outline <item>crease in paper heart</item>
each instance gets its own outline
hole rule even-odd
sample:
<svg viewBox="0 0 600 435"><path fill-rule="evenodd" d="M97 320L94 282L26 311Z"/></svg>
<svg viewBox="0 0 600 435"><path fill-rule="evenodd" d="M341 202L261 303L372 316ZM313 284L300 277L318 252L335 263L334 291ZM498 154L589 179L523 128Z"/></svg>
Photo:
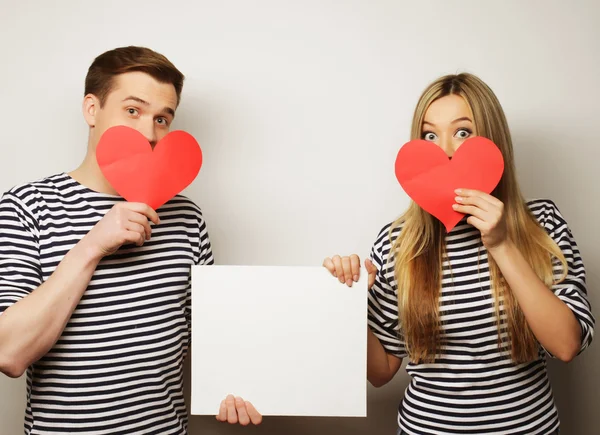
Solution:
<svg viewBox="0 0 600 435"><path fill-rule="evenodd" d="M455 211L452 206L455 202L456 188L463 188L479 190L489 194L493 191L501 179L504 168L504 163L501 152L493 142L483 137L475 137L465 141L454 154L451 161L441 148L430 142L422 140L414 140L405 144L398 153L395 166L397 179L409 197L415 201L419 206L442 222L449 233L463 218L464 214Z"/></svg>
<svg viewBox="0 0 600 435"><path fill-rule="evenodd" d="M146 203L155 210L178 194L190 184L195 179L199 172L202 164L202 154L200 146L191 135L183 131L173 131L160 140L153 149L143 135L136 130L125 126L117 126L109 129L103 134L98 144L96 154L98 163L104 176L117 192L128 201Z"/></svg>

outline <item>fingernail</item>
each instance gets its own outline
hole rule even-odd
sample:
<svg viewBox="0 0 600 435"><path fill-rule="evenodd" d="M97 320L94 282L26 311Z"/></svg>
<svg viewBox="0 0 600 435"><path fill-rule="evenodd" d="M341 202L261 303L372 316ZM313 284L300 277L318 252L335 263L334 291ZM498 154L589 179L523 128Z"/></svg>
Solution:
<svg viewBox="0 0 600 435"><path fill-rule="evenodd" d="M454 204L452 205L453 209L456 209L460 206L458 204Z"/></svg>
<svg viewBox="0 0 600 435"><path fill-rule="evenodd" d="M333 275L333 276L337 278L337 274L334 270Z"/></svg>
<svg viewBox="0 0 600 435"><path fill-rule="evenodd" d="M356 274L353 278L355 282L358 282L359 278L358 274L357 276Z"/></svg>
<svg viewBox="0 0 600 435"><path fill-rule="evenodd" d="M456 189L455 192L456 194L460 195L462 193L462 189Z"/></svg>
<svg viewBox="0 0 600 435"><path fill-rule="evenodd" d="M352 286L353 281L350 279L349 278L346 282L346 283L349 287L353 287Z"/></svg>
<svg viewBox="0 0 600 435"><path fill-rule="evenodd" d="M463 198L459 196L457 196L456 198L455 196L455 201L458 202L462 202L463 200Z"/></svg>

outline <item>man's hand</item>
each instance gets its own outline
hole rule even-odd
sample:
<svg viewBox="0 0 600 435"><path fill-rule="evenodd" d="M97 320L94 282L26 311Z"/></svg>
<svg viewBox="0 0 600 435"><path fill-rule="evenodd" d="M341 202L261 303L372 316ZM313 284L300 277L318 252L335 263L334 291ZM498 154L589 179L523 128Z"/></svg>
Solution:
<svg viewBox="0 0 600 435"><path fill-rule="evenodd" d="M216 417L217 421L226 422L230 424L239 424L243 426L246 426L251 423L258 426L262 421L262 416L254 407L250 402L246 401L239 397L235 397L232 395L228 395L221 403L219 413Z"/></svg>
<svg viewBox="0 0 600 435"><path fill-rule="evenodd" d="M146 240L149 240L152 232L149 221L158 224L159 220L158 214L152 208L145 204L141 203L119 202L100 220L80 242L91 252L94 257L100 259L117 251L122 245L134 243L138 246L142 246Z"/></svg>

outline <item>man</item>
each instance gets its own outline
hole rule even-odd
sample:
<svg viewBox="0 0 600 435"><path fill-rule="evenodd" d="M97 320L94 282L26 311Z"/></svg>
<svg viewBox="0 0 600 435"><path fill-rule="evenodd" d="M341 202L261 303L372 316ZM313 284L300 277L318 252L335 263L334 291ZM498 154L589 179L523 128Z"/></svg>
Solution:
<svg viewBox="0 0 600 435"><path fill-rule="evenodd" d="M115 125L125 125L140 131L153 146L168 133L180 100L184 77L167 58L147 48L125 47L106 52L94 60L86 76L83 115L89 126L88 151L83 163L71 173L61 173L13 188L4 194L0 202L0 370L8 376L19 377L27 370L27 405L25 419L25 434L82 432L91 433L186 434L187 414L183 394L183 362L189 349L191 309L190 266L214 263L206 226L200 210L191 200L179 195L156 211L144 204L127 202L117 195L100 170L95 157L96 146L104 131ZM261 417L249 402L229 396L222 403L217 420L240 424L260 423Z"/></svg>

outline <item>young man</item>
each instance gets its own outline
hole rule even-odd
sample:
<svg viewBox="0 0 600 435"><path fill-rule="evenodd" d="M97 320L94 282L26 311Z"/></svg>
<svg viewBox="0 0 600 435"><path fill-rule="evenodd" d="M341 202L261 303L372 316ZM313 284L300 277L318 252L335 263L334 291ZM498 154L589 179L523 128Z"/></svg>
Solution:
<svg viewBox="0 0 600 435"><path fill-rule="evenodd" d="M153 147L168 132L180 100L184 77L167 58L147 48L123 47L104 53L94 60L86 76L83 115L89 126L88 152L81 166L70 173L61 173L13 188L0 199L0 370L8 376L19 377L27 370L27 405L25 419L25 434L80 432L93 433L186 434L187 414L183 394L183 364L190 342L191 299L190 266L214 263L208 233L200 210L191 200L179 195L156 211L144 204L127 202L117 195L100 170L95 157L96 145L106 129L116 125L126 125L143 133ZM222 403L217 420L240 424L260 423L261 417L249 402L229 396Z"/></svg>

